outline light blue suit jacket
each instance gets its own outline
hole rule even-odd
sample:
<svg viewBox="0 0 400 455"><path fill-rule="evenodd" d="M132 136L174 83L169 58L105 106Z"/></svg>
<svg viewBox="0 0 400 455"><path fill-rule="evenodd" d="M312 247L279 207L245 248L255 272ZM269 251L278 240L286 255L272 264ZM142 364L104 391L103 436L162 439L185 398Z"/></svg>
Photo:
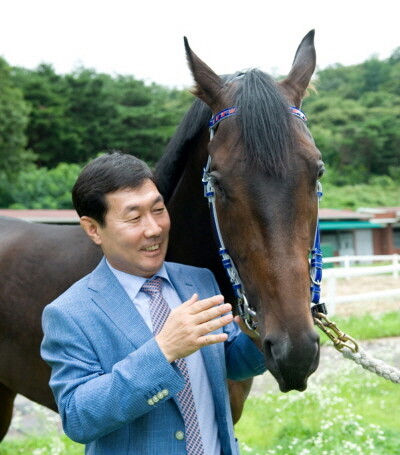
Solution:
<svg viewBox="0 0 400 455"><path fill-rule="evenodd" d="M183 388L184 382L179 370L168 362L160 350L150 330L103 258L98 267L45 308L43 315L44 336L41 353L52 369L50 384L57 402L65 433L72 439L86 445L86 454L95 455L161 455L186 454L185 441L176 437L177 431L184 430L184 424L175 395ZM266 368L263 355L249 338L239 330L236 324L232 323L223 329L230 336L226 342L202 348L202 353L212 389L221 447L223 455L237 454L238 450L235 441L226 378L242 380L264 372ZM219 293L218 285L210 271L166 262L168 275L182 301L186 301L196 292L203 299ZM159 401L154 403L153 397L158 395Z"/></svg>

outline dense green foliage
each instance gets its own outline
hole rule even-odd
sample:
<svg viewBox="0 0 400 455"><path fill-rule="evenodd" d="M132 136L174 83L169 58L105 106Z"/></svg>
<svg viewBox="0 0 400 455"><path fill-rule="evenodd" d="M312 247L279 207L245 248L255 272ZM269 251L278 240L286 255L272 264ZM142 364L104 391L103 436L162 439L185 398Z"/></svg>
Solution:
<svg viewBox="0 0 400 455"><path fill-rule="evenodd" d="M14 86L11 76L11 69L4 60L0 58L0 158L1 165L0 170L0 178L4 178L12 173L21 169L22 163L33 159L33 156L26 147L27 138L25 132L27 126L29 121L29 105L24 99L22 91Z"/></svg>
<svg viewBox="0 0 400 455"><path fill-rule="evenodd" d="M309 125L316 142L321 149L328 167L334 170L336 184L365 183L373 176L382 175L394 177L399 175L400 169L399 149L400 143L400 55L396 52L390 59L383 61L373 58L359 65L345 67L338 66L320 71L316 83L318 94L314 94L306 99L304 105L310 120Z"/></svg>
<svg viewBox="0 0 400 455"><path fill-rule="evenodd" d="M51 208L70 207L68 194L78 168L98 154L108 150L118 149L137 155L152 165L156 163L192 100L190 92L167 88L155 84L147 85L131 76L112 76L81 68L69 74L59 76L50 65L43 64L34 70L8 66L4 60L0 59L0 207ZM397 205L400 198L400 48L387 60L372 58L362 64L344 67L339 65L319 71L314 82L316 93L311 92L303 107L309 119L309 127L326 163L327 173L323 180L325 199L322 206L336 208L355 208L359 206Z"/></svg>
<svg viewBox="0 0 400 455"><path fill-rule="evenodd" d="M169 89L153 84L149 86L129 76L112 77L105 74L99 74L92 70L84 69L62 76L56 74L50 65L41 65L35 71L15 67L12 74L14 83L24 94L25 99L31 110L27 131L28 147L34 150L38 157L36 163L42 166L55 167L59 162L82 163L102 152L112 149L117 149L137 154L151 164L159 159L167 142L189 103L190 95L185 92Z"/></svg>

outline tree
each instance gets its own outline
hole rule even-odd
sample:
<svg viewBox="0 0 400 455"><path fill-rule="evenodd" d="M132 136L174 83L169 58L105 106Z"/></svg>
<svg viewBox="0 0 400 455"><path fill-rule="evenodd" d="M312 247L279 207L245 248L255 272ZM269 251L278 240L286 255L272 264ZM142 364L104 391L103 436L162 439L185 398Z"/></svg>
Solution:
<svg viewBox="0 0 400 455"><path fill-rule="evenodd" d="M26 102L24 101L22 92L14 86L11 76L11 69L4 59L0 58L0 159L1 165L0 178L10 178L23 168L27 162L31 162L35 156L26 149L27 138L25 132L29 118L29 108Z"/></svg>
<svg viewBox="0 0 400 455"><path fill-rule="evenodd" d="M15 83L21 88L31 108L30 120L27 132L29 137L28 146L34 150L38 157L36 163L41 166L55 167L59 162L82 163L102 152L112 149L118 149L135 154L152 164L158 160L184 112L188 108L191 99L188 94L153 84L149 86L130 76L120 76L114 77L83 68L63 76L57 75L50 65L40 65L36 70L14 69L13 75Z"/></svg>
<svg viewBox="0 0 400 455"><path fill-rule="evenodd" d="M18 209L68 209L72 208L71 191L81 169L81 165L73 164L61 163L51 170L44 167L38 167L32 164L20 172L11 185L4 189L0 194L0 206Z"/></svg>

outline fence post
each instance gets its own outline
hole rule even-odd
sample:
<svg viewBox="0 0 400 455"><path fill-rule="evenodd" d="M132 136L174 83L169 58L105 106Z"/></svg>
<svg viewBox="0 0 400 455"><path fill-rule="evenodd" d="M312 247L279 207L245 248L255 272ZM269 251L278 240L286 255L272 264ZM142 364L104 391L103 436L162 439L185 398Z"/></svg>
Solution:
<svg viewBox="0 0 400 455"><path fill-rule="evenodd" d="M399 271L397 267L399 263L399 255L397 254L393 254L392 259L393 257L392 262L394 267L393 276L394 278L398 278L399 276Z"/></svg>
<svg viewBox="0 0 400 455"><path fill-rule="evenodd" d="M351 265L350 258L347 254L343 259L344 263L344 268L346 272L346 280L349 280L350 278L348 274L348 270L349 270Z"/></svg>
<svg viewBox="0 0 400 455"><path fill-rule="evenodd" d="M336 304L336 277L334 274L330 274L328 278L327 283L326 294L326 298L327 308L329 315L333 315L335 314Z"/></svg>

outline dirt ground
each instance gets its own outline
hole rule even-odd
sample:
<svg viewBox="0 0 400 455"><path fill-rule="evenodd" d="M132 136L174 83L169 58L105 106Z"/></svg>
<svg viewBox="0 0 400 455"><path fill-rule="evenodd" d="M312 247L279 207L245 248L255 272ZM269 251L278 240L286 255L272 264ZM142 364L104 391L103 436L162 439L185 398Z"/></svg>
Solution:
<svg viewBox="0 0 400 455"><path fill-rule="evenodd" d="M337 279L336 290L336 295L340 296L366 293L376 291L380 291L394 289L400 289L400 277L389 276L385 275L377 275L373 276L366 276ZM400 310L400 295L398 296L381 298L356 302L345 302L336 304L335 314L342 316L359 315L369 313L380 313ZM321 294L321 302L326 294L326 285L324 288L324 281L322 281Z"/></svg>

